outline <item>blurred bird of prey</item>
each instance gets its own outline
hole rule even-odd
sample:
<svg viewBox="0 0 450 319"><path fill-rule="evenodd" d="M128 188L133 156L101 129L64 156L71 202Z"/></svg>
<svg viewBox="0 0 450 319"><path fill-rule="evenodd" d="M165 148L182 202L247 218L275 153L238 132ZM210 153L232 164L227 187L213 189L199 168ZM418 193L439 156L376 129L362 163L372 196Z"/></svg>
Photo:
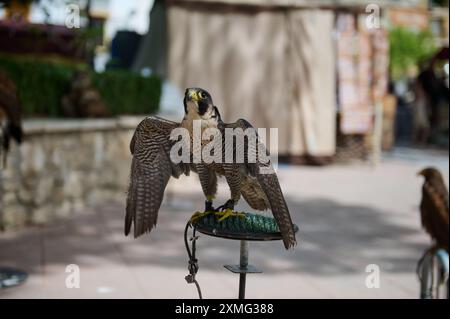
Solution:
<svg viewBox="0 0 450 319"><path fill-rule="evenodd" d="M1 144L0 153L1 154L3 150L3 165L6 165L6 155L10 145L10 139L13 138L17 143L21 143L23 135L21 121L21 106L16 86L5 73L0 70L0 130L1 128L0 137Z"/></svg>
<svg viewBox="0 0 450 319"><path fill-rule="evenodd" d="M448 253L449 245L449 195L442 176L440 172L436 168L428 167L417 173L425 178L422 190L422 200L420 206L422 226L428 233L431 237L434 243L434 248L438 249L440 248L445 249Z"/></svg>

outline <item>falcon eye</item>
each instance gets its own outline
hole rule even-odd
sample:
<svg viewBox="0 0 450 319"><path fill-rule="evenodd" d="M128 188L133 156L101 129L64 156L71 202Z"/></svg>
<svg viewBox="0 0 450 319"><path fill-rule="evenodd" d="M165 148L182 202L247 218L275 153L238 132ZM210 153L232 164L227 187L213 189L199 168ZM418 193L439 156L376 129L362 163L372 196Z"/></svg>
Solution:
<svg viewBox="0 0 450 319"><path fill-rule="evenodd" d="M206 99L206 95L204 93L200 92L199 91L198 96L202 99Z"/></svg>

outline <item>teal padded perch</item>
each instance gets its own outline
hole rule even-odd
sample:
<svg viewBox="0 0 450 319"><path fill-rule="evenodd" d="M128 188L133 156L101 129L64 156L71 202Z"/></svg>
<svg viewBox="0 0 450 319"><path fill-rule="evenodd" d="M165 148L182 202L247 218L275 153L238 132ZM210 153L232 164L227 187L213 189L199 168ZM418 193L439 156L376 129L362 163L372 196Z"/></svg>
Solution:
<svg viewBox="0 0 450 319"><path fill-rule="evenodd" d="M213 236L239 240L255 240L259 241L272 240L278 240L282 239L281 234L274 218L252 213L243 213L244 216L231 216L219 222L219 217L212 213L199 218L192 223L199 232ZM294 225L294 232L298 231L297 225Z"/></svg>

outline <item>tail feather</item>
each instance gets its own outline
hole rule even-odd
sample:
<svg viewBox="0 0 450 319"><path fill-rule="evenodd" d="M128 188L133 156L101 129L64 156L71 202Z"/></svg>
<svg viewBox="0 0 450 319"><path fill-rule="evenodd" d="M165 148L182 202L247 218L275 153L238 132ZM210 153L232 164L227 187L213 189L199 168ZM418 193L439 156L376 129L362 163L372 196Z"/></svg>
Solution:
<svg viewBox="0 0 450 319"><path fill-rule="evenodd" d="M282 235L285 248L288 249L294 247L297 243L295 235L294 225L293 225L289 211L280 187L277 176L274 174L258 174L258 180L264 190L269 201L272 213L276 221Z"/></svg>

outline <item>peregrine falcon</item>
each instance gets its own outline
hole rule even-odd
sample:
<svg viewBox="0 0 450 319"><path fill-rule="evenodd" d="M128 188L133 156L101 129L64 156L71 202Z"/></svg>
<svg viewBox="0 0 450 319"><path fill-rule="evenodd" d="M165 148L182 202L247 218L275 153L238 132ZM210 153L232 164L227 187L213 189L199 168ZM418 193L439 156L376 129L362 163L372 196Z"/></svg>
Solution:
<svg viewBox="0 0 450 319"><path fill-rule="evenodd" d="M185 113L183 120L179 123L152 116L145 118L137 127L130 143L130 149L132 156L130 183L127 198L125 224L125 235L129 234L132 224L134 224L134 237L150 232L157 221L158 212L163 198L164 190L171 176L177 178L183 174L188 175L190 171L197 172L205 198L205 212L218 212L224 218L235 214L234 207L242 196L253 209L262 211L270 209L282 235L284 245L287 250L296 245L295 231L288 208L275 173L270 162L260 160L264 152L267 157L268 153L256 135L256 147L250 143L251 138L246 136L240 144L237 139L232 139L232 143L226 142L227 129L255 130L246 120L240 119L233 123L224 123L209 93L202 88L187 88L183 102ZM195 129L194 122L200 123L202 133L208 129L215 129L221 133L221 155L218 161L206 161L202 158L198 161L193 160L197 151L201 153L207 145L202 141L196 144L192 139ZM174 129L186 129L190 136L190 152L188 160L178 162L173 160L171 150L178 141L170 137ZM219 176L223 176L230 188L230 199L223 205L217 208L213 208L213 200L217 191L217 181ZM231 155L232 161L224 159L230 154L237 154L239 150L243 153L243 161L237 161L238 156Z"/></svg>
<svg viewBox="0 0 450 319"><path fill-rule="evenodd" d="M422 198L420 206L422 225L432 238L435 243L435 248L444 248L448 253L449 245L449 195L442 176L440 172L434 168L430 167L422 170L417 174L424 177L425 179L422 189Z"/></svg>

